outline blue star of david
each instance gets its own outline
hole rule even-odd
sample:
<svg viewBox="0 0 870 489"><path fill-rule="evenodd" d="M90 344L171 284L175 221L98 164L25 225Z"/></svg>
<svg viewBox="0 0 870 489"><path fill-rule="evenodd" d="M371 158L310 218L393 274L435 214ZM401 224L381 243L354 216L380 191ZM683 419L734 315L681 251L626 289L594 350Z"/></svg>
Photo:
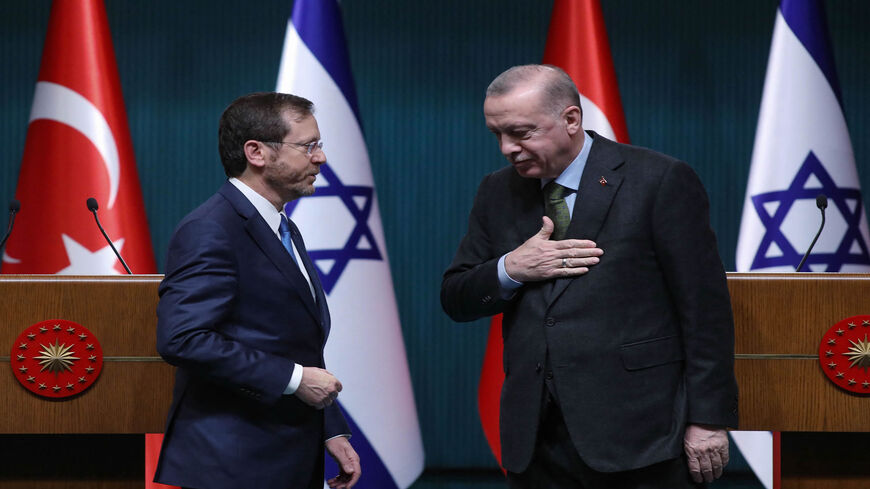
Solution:
<svg viewBox="0 0 870 489"><path fill-rule="evenodd" d="M368 223L373 203L373 187L365 186L344 185L327 163L320 166L320 173L329 185L317 187L315 194L304 198L338 197L345 206L355 221L354 226L347 240L342 248L334 249L308 249L307 251L319 273L324 291L328 295L337 283L341 275L351 260L357 259L372 260L382 260L382 256L377 247L376 241ZM298 203L297 199L285 205L285 212L290 218ZM335 262L327 273L317 262L321 260L330 260ZM358 205L356 199L362 198L362 206ZM363 244L369 245L363 248Z"/></svg>
<svg viewBox="0 0 870 489"><path fill-rule="evenodd" d="M795 269L804 254L794 248L780 229L784 220L796 200L813 199L820 193L824 193L830 202L834 203L846 221L847 229L836 250L831 253L813 252L807 259L806 266L813 264L826 264L826 272L838 272L844 264L870 264L870 255L867 244L862 237L859 226L861 222L863 207L860 190L856 188L838 187L815 154L811 150L787 189L754 195L751 199L755 209L766 230L751 265L751 270L780 266L789 266ZM765 257L774 242L782 252L781 256ZM813 175L821 184L822 188L805 188L806 183ZM763 205L770 202L780 202L773 214L769 213ZM847 200L857 201L854 210L849 207ZM861 251L855 253L850 251L856 243Z"/></svg>

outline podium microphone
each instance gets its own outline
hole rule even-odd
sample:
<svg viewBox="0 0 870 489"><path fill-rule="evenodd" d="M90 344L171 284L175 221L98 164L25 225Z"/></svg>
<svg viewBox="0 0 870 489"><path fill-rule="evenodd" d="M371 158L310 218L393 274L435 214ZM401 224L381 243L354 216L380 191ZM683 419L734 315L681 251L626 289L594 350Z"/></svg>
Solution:
<svg viewBox="0 0 870 489"><path fill-rule="evenodd" d="M14 225L15 216L19 211L21 206L19 200L13 199L9 205L9 222L7 230L4 236L0 242L0 259L2 259L2 255L4 248L4 246L10 235Z"/></svg>
<svg viewBox="0 0 870 489"><path fill-rule="evenodd" d="M96 223L105 239L125 269L128 274L132 275L132 272L125 262L104 230L97 216L98 204L95 198L92 197L87 199L87 208L93 213Z"/></svg>
<svg viewBox="0 0 870 489"><path fill-rule="evenodd" d="M820 209L822 218L820 227L818 231L812 241L806 253L797 267L795 271L799 272L810 254L824 226L825 222L825 210L828 204L827 197L823 194L819 194L816 198L816 206Z"/></svg>

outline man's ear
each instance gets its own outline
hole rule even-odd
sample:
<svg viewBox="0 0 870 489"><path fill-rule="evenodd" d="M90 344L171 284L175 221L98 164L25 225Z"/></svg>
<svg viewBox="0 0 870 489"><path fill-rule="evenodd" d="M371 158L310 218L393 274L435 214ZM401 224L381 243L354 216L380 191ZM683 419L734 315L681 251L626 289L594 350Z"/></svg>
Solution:
<svg viewBox="0 0 870 489"><path fill-rule="evenodd" d="M573 135L583 130L582 125L582 115L578 106L570 106L562 111L562 118L566 123L566 129L569 135Z"/></svg>
<svg viewBox="0 0 870 489"><path fill-rule="evenodd" d="M264 167L266 163L266 153L265 144L259 141L253 140L249 140L244 143L243 147L246 158L249 164L255 167L260 168Z"/></svg>

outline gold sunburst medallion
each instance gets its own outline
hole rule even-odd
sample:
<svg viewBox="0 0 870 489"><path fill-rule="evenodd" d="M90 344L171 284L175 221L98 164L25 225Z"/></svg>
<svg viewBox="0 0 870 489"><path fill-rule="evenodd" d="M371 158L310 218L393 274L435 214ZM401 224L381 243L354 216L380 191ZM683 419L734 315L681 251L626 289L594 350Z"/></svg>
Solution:
<svg viewBox="0 0 870 489"><path fill-rule="evenodd" d="M61 344L57 337L54 344L42 345L41 355L33 357L42 367L41 372L47 370L52 373L58 374L66 370L72 372L72 366L79 357L74 356L73 345Z"/></svg>
<svg viewBox="0 0 870 489"><path fill-rule="evenodd" d="M851 361L850 367L856 366L864 369L865 374L870 366L870 341L868 341L868 336L866 333L863 340L859 339L857 341L849 340L852 345L844 355L848 357Z"/></svg>

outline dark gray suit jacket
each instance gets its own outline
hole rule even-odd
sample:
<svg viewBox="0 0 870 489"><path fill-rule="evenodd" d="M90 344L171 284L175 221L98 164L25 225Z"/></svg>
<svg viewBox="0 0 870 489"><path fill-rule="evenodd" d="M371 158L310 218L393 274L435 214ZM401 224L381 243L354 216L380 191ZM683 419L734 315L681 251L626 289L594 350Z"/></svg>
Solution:
<svg viewBox="0 0 870 489"><path fill-rule="evenodd" d="M596 470L608 472L630 470L679 456L687 422L737 427L737 388L733 370L733 321L724 271L710 225L708 200L700 180L687 164L647 149L615 143L589 131L593 144L581 181L567 238L593 239L604 252L600 262L581 277L525 284L511 300L502 300L497 277L497 260L539 231L544 208L540 180L521 178L511 166L487 175L481 182L470 217L467 233L443 279L441 295L443 309L456 321L468 321L504 312L503 325L505 382L502 390L500 420L503 467L521 473L529 464L535 445L548 354L559 401L573 443L583 460Z"/></svg>

